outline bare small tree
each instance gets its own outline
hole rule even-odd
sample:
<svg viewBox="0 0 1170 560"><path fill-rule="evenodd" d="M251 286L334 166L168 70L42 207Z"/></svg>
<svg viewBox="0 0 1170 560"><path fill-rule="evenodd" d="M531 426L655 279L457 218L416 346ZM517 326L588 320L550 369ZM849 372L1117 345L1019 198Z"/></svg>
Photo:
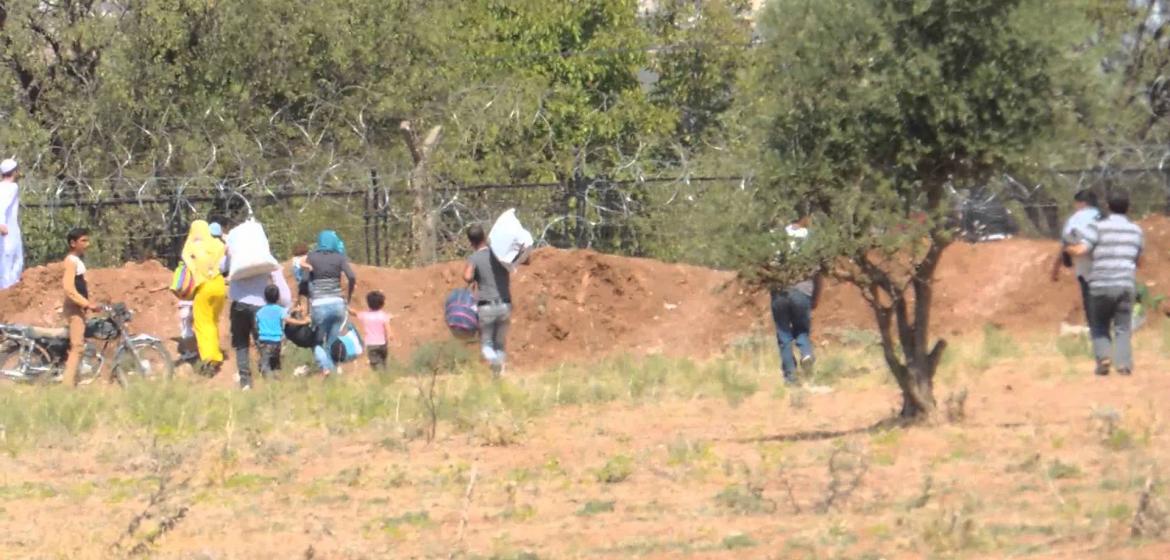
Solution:
<svg viewBox="0 0 1170 560"><path fill-rule="evenodd" d="M437 255L437 224L438 216L433 203L433 191L432 178L428 170L428 164L434 149L441 136L442 126L433 126L424 137L419 137L410 120L403 120L399 126L412 157L413 166L409 176L409 186L413 199L411 219L412 252L415 265L423 265L435 262Z"/></svg>

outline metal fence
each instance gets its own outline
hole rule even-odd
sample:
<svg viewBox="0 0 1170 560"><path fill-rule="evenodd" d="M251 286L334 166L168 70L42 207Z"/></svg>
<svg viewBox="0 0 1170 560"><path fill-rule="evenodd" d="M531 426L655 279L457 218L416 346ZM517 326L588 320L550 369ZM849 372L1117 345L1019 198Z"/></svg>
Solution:
<svg viewBox="0 0 1170 560"><path fill-rule="evenodd" d="M93 231L94 246L88 259L96 266L113 266L125 262L155 259L175 266L191 220L206 219L230 226L243 220L252 212L263 223L277 257L287 258L297 243L312 244L319 230L334 229L343 237L355 262L383 266L410 265L412 195L401 176L385 176L368 168L324 184L299 177L274 178L264 181L202 177L155 177L145 180L113 179L85 182L58 182L29 177L22 180L22 221L28 267L59 259L64 254L64 237L69 228L82 224ZM514 208L542 245L564 248L586 248L632 256L649 256L719 267L719 258L703 253L701 244L679 238L721 234L708 230L700 207L704 201L747 196L750 176L679 176L617 181L575 178L561 182L467 185L438 183L430 201L437 215L438 259L456 258L465 252L464 230L472 223L490 224L503 210ZM958 211L982 215L1007 209L1025 235L1056 236L1072 193L1081 188L1126 188L1133 193L1138 213L1166 212L1170 198L1170 170L1159 165L1120 168L1108 166L1051 170L1037 180L1006 174L984 188L955 193Z"/></svg>
<svg viewBox="0 0 1170 560"><path fill-rule="evenodd" d="M35 178L22 179L22 217L27 265L32 266L59 259L63 255L65 232L81 224L91 229L94 244L88 259L96 266L111 266L125 262L157 259L170 266L175 265L191 221L200 218L230 226L242 222L251 212L264 225L274 252L286 258L298 242L311 245L319 231L332 228L343 237L353 261L380 266L404 266L410 264L412 193L403 187L388 186L376 172L369 172L364 181L337 184L322 188L206 178L153 178L147 182L113 181L48 188ZM662 241L650 220L663 209L701 192L703 185L738 185L739 178L679 178L634 181L572 180L560 183L437 185L430 202L436 214L439 260L453 258L465 252L464 230L472 223L489 224L503 211L514 207L541 244L560 248L578 247L639 256L651 255L653 245Z"/></svg>

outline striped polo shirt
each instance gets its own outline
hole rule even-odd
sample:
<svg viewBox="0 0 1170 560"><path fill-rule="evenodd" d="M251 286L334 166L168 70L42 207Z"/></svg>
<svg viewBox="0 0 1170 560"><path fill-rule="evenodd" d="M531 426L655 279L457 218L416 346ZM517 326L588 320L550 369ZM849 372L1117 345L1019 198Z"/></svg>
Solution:
<svg viewBox="0 0 1170 560"><path fill-rule="evenodd" d="M1108 289L1135 289L1136 264L1143 248L1143 235L1140 227L1123 215L1113 214L1105 219L1092 223L1082 231L1083 236L1082 240L1090 249L1092 264L1088 280L1091 292Z"/></svg>

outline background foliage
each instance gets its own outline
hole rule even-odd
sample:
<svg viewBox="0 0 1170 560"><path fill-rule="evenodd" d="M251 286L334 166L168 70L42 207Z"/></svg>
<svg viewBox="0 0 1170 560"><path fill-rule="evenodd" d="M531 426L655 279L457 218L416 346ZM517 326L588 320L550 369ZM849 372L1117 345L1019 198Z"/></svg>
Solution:
<svg viewBox="0 0 1170 560"><path fill-rule="evenodd" d="M237 192L249 200L271 230L278 252L330 225L350 238L360 260L401 264L410 245L409 152L398 126L407 120L419 131L442 125L442 135L427 170L439 219L440 257L459 254L461 228L514 206L543 242L734 268L768 245L767 233L792 216L792 203L810 196L830 199L851 173L830 162L849 152L853 172L864 168L897 178L947 177L948 168L924 169L919 124L947 133L932 149L936 163L946 154L981 171L946 194L948 210L978 188L1014 209L1025 230L1047 235L1072 190L1084 186L1133 188L1143 211L1166 206L1170 89L1164 78L1170 58L1156 1L1088 0L1052 3L1022 0L992 19L967 18L944 30L954 51L990 61L983 72L1011 72L1020 79L1011 90L977 88L981 76L956 76L952 68L966 63L931 57L900 57L898 53L922 38L905 31L875 33L872 19L895 8L916 16L962 8L945 1L819 3L776 0L758 10L748 0L590 0L581 2L360 0L305 4L266 0L239 3L202 0L8 0L0 3L0 151L24 163L25 231L33 264L60 257L60 233L78 223L99 229L97 265L168 255L194 216L236 221L246 213ZM1044 128L1000 134L997 122L1015 118L1000 110L1045 117ZM990 26L1007 30L983 49L964 44ZM826 17L856 26L857 36L838 42ZM893 96L888 68L919 89ZM865 109L840 120L830 117L841 102ZM916 104L919 121L900 121L900 104ZM834 74L829 82L804 73L821 63ZM970 104L976 98L1001 101L992 112ZM791 181L792 166L818 181ZM880 189L917 188L901 178ZM877 160L894 162L896 169L877 169ZM981 135L960 134L960 127L987 131Z"/></svg>

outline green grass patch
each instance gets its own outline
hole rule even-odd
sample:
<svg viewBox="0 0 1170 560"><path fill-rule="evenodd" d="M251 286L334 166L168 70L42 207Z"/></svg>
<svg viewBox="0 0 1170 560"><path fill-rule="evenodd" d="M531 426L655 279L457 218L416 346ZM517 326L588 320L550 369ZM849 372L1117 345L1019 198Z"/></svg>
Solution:
<svg viewBox="0 0 1170 560"><path fill-rule="evenodd" d="M223 483L223 488L231 490L252 491L257 491L276 484L278 480L276 477L266 476L257 474L237 473L227 478Z"/></svg>
<svg viewBox="0 0 1170 560"><path fill-rule="evenodd" d="M749 535L741 533L736 533L725 537L721 540L721 548L728 550L732 550L752 548L759 544Z"/></svg>
<svg viewBox="0 0 1170 560"><path fill-rule="evenodd" d="M453 373L464 370L475 363L475 352L469 344L455 339L444 339L446 340L425 343L418 347L412 354L410 360L410 369L414 372L422 374L444 374Z"/></svg>
<svg viewBox="0 0 1170 560"><path fill-rule="evenodd" d="M718 505L740 515L774 513L777 507L773 500L764 497L762 489L743 484L735 484L727 487L721 491L715 496L715 500Z"/></svg>
<svg viewBox="0 0 1170 560"><path fill-rule="evenodd" d="M987 369L997 362L1007 358L1018 357L1020 353L1020 349L1011 334L996 326L988 324L983 327L983 338L978 354L973 365L981 370Z"/></svg>
<svg viewBox="0 0 1170 560"><path fill-rule="evenodd" d="M696 463L708 463L716 460L710 443L703 441L693 441L680 437L667 445L668 458L667 463L672 466L689 466Z"/></svg>
<svg viewBox="0 0 1170 560"><path fill-rule="evenodd" d="M542 375L493 380L471 367L461 342L449 342L420 348L410 360L411 368L384 375L349 375L329 382L287 376L276 382L264 382L245 393L183 377L167 384L135 384L122 391L71 391L61 387L12 386L0 394L0 449L14 455L51 437L69 441L101 429L173 443L229 435L245 428L263 447L265 436L291 430L322 430L335 435L372 428L396 435L383 440L382 448L403 450L407 440L421 438L429 426L429 403L419 392L429 386L430 376L408 375L423 372L467 372L463 375L438 375L434 382L440 438L451 432L469 433L485 445L509 445L522 439L532 420L556 406L602 404L621 400L637 404L666 400L720 399L734 407L758 392L761 374L729 358L705 363L662 356L608 358L591 364L564 365ZM276 462L296 450L275 445L259 458L265 464Z"/></svg>
<svg viewBox="0 0 1170 560"><path fill-rule="evenodd" d="M1047 473L1050 478L1056 480L1079 478L1082 474L1081 468L1073 464L1068 464L1056 459L1050 463Z"/></svg>
<svg viewBox="0 0 1170 560"><path fill-rule="evenodd" d="M24 482L19 484L0 486L0 501L39 499L46 499L56 497L59 493L54 487L43 483Z"/></svg>
<svg viewBox="0 0 1170 560"><path fill-rule="evenodd" d="M1115 428L1104 438L1102 442L1105 447L1114 451L1121 451L1131 449L1135 446L1135 438L1131 432L1123 428Z"/></svg>
<svg viewBox="0 0 1170 560"><path fill-rule="evenodd" d="M615 502L611 500L609 501L593 501L591 500L584 504L581 509L577 511L576 515L581 516L588 517L605 513L612 513L615 509Z"/></svg>
<svg viewBox="0 0 1170 560"><path fill-rule="evenodd" d="M427 511L417 511L415 512L407 512L397 516L389 517L383 517L375 522L375 526L379 530L386 536L397 539L403 537L403 528L408 527L425 528L434 525Z"/></svg>
<svg viewBox="0 0 1170 560"><path fill-rule="evenodd" d="M633 473L633 461L630 457L623 455L618 455L609 459L604 466L594 472L597 482L608 484L613 484L622 482L628 479Z"/></svg>
<svg viewBox="0 0 1170 560"><path fill-rule="evenodd" d="M1087 336L1081 335L1079 336L1061 336L1056 339L1056 346L1059 353L1071 362L1084 360L1093 358L1093 354L1090 341Z"/></svg>

